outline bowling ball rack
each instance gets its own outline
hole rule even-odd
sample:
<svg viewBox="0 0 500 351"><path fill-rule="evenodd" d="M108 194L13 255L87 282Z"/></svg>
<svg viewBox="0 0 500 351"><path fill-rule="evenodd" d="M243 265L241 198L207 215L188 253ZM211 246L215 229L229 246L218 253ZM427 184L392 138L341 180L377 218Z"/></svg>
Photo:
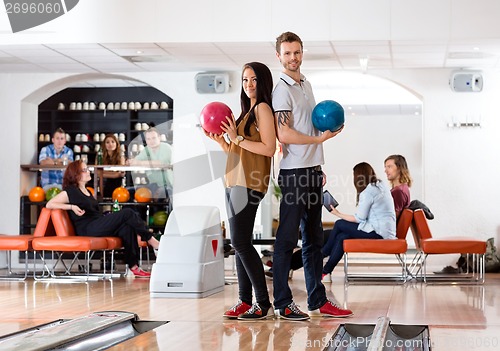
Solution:
<svg viewBox="0 0 500 351"><path fill-rule="evenodd" d="M431 343L429 333L428 326L424 325L405 325L391 324L389 318L385 317L379 317L376 324L341 324L337 329L331 339L327 341L324 351L337 351L341 350L358 351L393 351L400 350L427 351L431 351Z"/></svg>
<svg viewBox="0 0 500 351"><path fill-rule="evenodd" d="M128 312L107 311L103 312L96 312L86 316L74 319L61 319L0 337L0 349L4 351L23 350L23 351L54 350L70 349L79 351L102 350L118 344L169 322L165 321L141 321L136 314Z"/></svg>

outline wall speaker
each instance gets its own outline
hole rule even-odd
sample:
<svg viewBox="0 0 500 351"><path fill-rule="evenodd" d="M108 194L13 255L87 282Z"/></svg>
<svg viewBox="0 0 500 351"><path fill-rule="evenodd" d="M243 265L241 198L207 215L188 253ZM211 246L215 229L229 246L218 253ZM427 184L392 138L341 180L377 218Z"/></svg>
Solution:
<svg viewBox="0 0 500 351"><path fill-rule="evenodd" d="M450 78L450 86L453 91L458 92L481 92L483 88L483 78L481 72L469 72L459 71L457 72L453 72Z"/></svg>
<svg viewBox="0 0 500 351"><path fill-rule="evenodd" d="M196 91L201 94L211 94L224 93L229 90L229 73L200 73L195 76L195 81Z"/></svg>

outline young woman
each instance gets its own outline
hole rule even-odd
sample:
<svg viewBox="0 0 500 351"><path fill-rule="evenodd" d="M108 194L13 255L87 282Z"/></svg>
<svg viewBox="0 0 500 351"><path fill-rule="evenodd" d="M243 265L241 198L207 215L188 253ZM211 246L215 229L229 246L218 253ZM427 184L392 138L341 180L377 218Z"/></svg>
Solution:
<svg viewBox="0 0 500 351"><path fill-rule="evenodd" d="M271 161L276 149L276 140L271 97L273 84L271 72L263 63L253 62L244 65L242 75L242 86L240 98L241 108L241 114L235 122L231 116L227 116L227 123L223 123L223 129L231 143L226 142L223 135L205 134L216 141L227 154L227 160L225 177L226 187L227 208L231 237L231 242L235 250L236 267L239 286L239 302L224 313L224 317L248 320L263 319L274 314L270 301L263 268L259 255L252 243L253 228L257 209L268 188ZM256 302L252 304L252 287L255 292Z"/></svg>
<svg viewBox="0 0 500 351"><path fill-rule="evenodd" d="M125 165L125 160L120 148L120 143L117 137L113 134L107 134L105 138L101 144L102 156L102 164L107 165ZM125 175L125 172L109 171L104 171L103 174L104 179L103 186L103 197L111 198L113 191L118 187L122 186L122 180ZM98 161L96 156L96 165Z"/></svg>
<svg viewBox="0 0 500 351"><path fill-rule="evenodd" d="M323 277L330 274L336 266L344 254L343 247L343 241L346 239L396 239L396 219L393 199L389 189L377 178L374 169L367 163L363 162L356 165L353 170L354 184L357 194L357 212L353 215L343 214L331 205L330 212L341 219L336 221L327 242L323 247L322 252L324 257L330 256L323 268Z"/></svg>
<svg viewBox="0 0 500 351"><path fill-rule="evenodd" d="M86 184L91 178L87 165L80 160L68 164L63 179L63 191L50 200L45 206L50 209L61 209L69 211L70 218L74 224L77 235L102 237L107 236L116 236L122 238L125 255L125 261L133 274L137 277L149 277L150 273L142 270L138 265L138 254L139 250L137 236L140 235L143 241L147 241L154 249L158 249L159 245L159 241L153 237L151 233L143 221L136 212L129 208L125 208L120 211L111 213L107 215L103 215L100 210L97 201L86 188Z"/></svg>

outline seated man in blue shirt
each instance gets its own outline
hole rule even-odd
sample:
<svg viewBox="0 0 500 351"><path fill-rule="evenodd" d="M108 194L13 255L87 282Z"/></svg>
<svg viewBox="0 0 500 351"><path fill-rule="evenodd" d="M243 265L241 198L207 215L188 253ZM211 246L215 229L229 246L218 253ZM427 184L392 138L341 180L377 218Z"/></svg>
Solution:
<svg viewBox="0 0 500 351"><path fill-rule="evenodd" d="M52 139L52 144L42 148L39 155L39 164L47 166L52 165L63 166L73 161L73 151L65 145L66 141L66 133L62 128L58 128L54 133ZM49 170L41 172L41 187L46 191L52 187L56 187L62 189L62 183L64 170Z"/></svg>

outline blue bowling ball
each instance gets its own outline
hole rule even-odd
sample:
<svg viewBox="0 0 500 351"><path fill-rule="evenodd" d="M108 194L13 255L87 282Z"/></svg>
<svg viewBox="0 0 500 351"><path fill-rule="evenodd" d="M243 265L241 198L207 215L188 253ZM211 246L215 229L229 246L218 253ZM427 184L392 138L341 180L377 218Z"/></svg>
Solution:
<svg viewBox="0 0 500 351"><path fill-rule="evenodd" d="M332 100L326 100L317 104L314 108L312 112L312 120L314 127L323 132L329 130L333 132L338 130L343 126L345 121L344 114L344 110L342 106L338 103Z"/></svg>

